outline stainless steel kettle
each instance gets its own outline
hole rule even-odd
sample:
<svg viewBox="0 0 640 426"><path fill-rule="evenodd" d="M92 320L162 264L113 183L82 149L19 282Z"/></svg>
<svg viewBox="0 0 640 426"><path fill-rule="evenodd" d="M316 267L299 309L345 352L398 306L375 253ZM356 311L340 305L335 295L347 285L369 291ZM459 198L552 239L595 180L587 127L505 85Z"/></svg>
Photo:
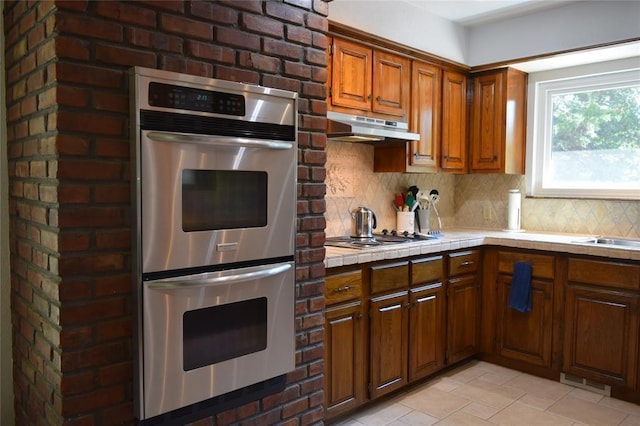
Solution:
<svg viewBox="0 0 640 426"><path fill-rule="evenodd" d="M373 211L366 207L361 206L351 211L351 238L373 238L372 230L376 228L377 224L377 220Z"/></svg>

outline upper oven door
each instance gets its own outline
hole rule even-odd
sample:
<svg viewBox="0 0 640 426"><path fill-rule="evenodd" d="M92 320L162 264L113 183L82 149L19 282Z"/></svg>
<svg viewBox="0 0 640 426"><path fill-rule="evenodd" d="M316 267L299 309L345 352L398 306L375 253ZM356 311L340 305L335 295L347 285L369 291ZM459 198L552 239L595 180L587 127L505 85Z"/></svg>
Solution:
<svg viewBox="0 0 640 426"><path fill-rule="evenodd" d="M296 143L242 137L179 133L151 130L141 130L141 175L140 188L142 268L143 273L172 270L294 255L295 223Z"/></svg>

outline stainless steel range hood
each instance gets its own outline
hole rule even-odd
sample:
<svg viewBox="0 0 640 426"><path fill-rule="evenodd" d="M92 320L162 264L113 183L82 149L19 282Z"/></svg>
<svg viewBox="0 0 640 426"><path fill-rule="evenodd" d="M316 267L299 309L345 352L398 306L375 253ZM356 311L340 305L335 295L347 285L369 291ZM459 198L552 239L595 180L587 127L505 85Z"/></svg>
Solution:
<svg viewBox="0 0 640 426"><path fill-rule="evenodd" d="M328 111L327 114L327 135L329 140L347 142L378 142L388 140L396 140L411 141L419 139L419 134L408 132L408 124L404 122L391 121L382 119L360 116Z"/></svg>

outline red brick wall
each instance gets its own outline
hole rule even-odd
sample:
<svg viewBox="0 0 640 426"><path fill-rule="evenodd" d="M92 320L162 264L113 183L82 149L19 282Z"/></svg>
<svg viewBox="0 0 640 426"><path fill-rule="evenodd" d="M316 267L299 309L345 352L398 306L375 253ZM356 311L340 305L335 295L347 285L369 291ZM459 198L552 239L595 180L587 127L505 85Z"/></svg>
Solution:
<svg viewBox="0 0 640 426"><path fill-rule="evenodd" d="M22 1L6 0L4 14L6 46L8 151L10 184L10 234L15 407L17 424L99 425L134 422L132 386L132 315L128 111L127 69L135 65L258 84L295 91L300 95L299 125L296 317L297 335L297 369L289 375L286 391L197 423L310 424L322 421L324 228L325 104L327 5L323 0L228 1Z"/></svg>

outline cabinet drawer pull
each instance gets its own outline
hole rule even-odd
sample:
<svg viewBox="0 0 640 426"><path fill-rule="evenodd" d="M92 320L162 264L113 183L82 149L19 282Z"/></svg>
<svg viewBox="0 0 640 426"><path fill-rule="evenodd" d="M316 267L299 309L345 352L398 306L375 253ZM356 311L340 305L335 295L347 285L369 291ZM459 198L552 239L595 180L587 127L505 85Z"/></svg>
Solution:
<svg viewBox="0 0 640 426"><path fill-rule="evenodd" d="M346 292L354 288L354 286L342 286L344 287L339 287L333 290L333 293L341 293Z"/></svg>
<svg viewBox="0 0 640 426"><path fill-rule="evenodd" d="M470 266L474 264L474 262L472 261L465 261L460 264L461 268L462 267Z"/></svg>
<svg viewBox="0 0 640 426"><path fill-rule="evenodd" d="M416 303L420 303L431 300L435 299L437 297L434 295L430 295L432 296L428 296L421 298L418 299L417 298Z"/></svg>
<svg viewBox="0 0 640 426"><path fill-rule="evenodd" d="M381 101L381 97L379 96L377 96L376 99L377 102L380 102Z"/></svg>
<svg viewBox="0 0 640 426"><path fill-rule="evenodd" d="M399 309L403 306L400 304L396 304L398 305L394 305L387 307L381 308L380 307L379 312L385 312L397 309Z"/></svg>

